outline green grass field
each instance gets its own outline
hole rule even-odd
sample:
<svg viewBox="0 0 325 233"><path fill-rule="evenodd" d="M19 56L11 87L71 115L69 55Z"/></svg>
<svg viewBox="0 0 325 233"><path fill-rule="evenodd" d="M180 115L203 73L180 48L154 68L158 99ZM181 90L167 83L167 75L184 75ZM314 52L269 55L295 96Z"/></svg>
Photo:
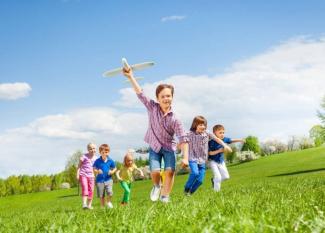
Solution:
<svg viewBox="0 0 325 233"><path fill-rule="evenodd" d="M94 198L94 210L81 210L81 197L76 195L77 189L66 190L11 196L4 198L0 198L0 232L264 232L325 232L325 147L270 156L252 162L229 166L231 179L222 184L222 190L219 194L212 191L210 180L212 174L208 170L205 182L193 196L187 197L183 195L183 187L188 175L177 176L171 198L172 202L168 204L152 203L149 199L149 194L151 187L151 181L145 181L135 182L132 189L130 206L120 206L119 203L122 196L122 190L117 183L114 187L114 209L100 209L98 199Z"/></svg>

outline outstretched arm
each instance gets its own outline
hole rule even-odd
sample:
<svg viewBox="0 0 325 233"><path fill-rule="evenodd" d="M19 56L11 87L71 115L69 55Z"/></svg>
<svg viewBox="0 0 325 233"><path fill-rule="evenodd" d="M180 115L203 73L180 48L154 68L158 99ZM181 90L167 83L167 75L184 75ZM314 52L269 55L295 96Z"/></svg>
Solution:
<svg viewBox="0 0 325 233"><path fill-rule="evenodd" d="M122 178L120 176L120 170L117 170L116 175L118 180L121 181L122 181Z"/></svg>
<svg viewBox="0 0 325 233"><path fill-rule="evenodd" d="M140 94L142 91L142 89L135 78L134 78L132 69L130 67L129 69L123 68L123 73L128 79L131 83L135 92L137 93L135 94Z"/></svg>
<svg viewBox="0 0 325 233"><path fill-rule="evenodd" d="M231 143L242 142L240 143L245 143L245 139L233 139L232 138Z"/></svg>
<svg viewBox="0 0 325 233"><path fill-rule="evenodd" d="M144 176L143 171L141 169L137 168L135 168L140 174L141 178L145 177Z"/></svg>

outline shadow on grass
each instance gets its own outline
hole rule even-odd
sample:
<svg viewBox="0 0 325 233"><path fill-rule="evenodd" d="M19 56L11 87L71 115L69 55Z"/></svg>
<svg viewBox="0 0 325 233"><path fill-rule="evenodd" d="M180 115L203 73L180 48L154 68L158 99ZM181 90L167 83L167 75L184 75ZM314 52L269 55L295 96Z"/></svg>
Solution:
<svg viewBox="0 0 325 233"><path fill-rule="evenodd" d="M66 198L80 196L77 194L69 194L71 195L58 196L58 198Z"/></svg>
<svg viewBox="0 0 325 233"><path fill-rule="evenodd" d="M314 172L325 171L325 168L320 168L316 169L312 169L308 170L297 171L289 173L284 173L268 176L269 177L274 177L283 176L287 176L299 174L306 173Z"/></svg>

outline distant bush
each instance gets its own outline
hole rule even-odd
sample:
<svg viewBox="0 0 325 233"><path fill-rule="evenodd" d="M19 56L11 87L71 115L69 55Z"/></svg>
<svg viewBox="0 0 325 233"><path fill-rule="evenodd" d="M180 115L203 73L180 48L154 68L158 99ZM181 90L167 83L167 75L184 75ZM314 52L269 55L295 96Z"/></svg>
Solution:
<svg viewBox="0 0 325 233"><path fill-rule="evenodd" d="M238 161L241 162L246 162L251 161L259 158L258 154L257 154L252 151L241 151L236 153Z"/></svg>

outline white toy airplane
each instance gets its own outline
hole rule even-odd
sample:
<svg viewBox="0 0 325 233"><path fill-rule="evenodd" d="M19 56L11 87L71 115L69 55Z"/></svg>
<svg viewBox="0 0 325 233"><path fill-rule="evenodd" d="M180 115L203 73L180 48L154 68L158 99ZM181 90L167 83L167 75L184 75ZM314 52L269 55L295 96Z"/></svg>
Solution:
<svg viewBox="0 0 325 233"><path fill-rule="evenodd" d="M115 69L104 72L103 75L105 77L112 77L123 73L123 68L127 68L125 69L131 68L133 71L140 70L147 68L154 65L154 62L147 62L131 65L130 66L125 58L122 58L122 65L124 65L120 68ZM136 78L139 79L141 78Z"/></svg>

